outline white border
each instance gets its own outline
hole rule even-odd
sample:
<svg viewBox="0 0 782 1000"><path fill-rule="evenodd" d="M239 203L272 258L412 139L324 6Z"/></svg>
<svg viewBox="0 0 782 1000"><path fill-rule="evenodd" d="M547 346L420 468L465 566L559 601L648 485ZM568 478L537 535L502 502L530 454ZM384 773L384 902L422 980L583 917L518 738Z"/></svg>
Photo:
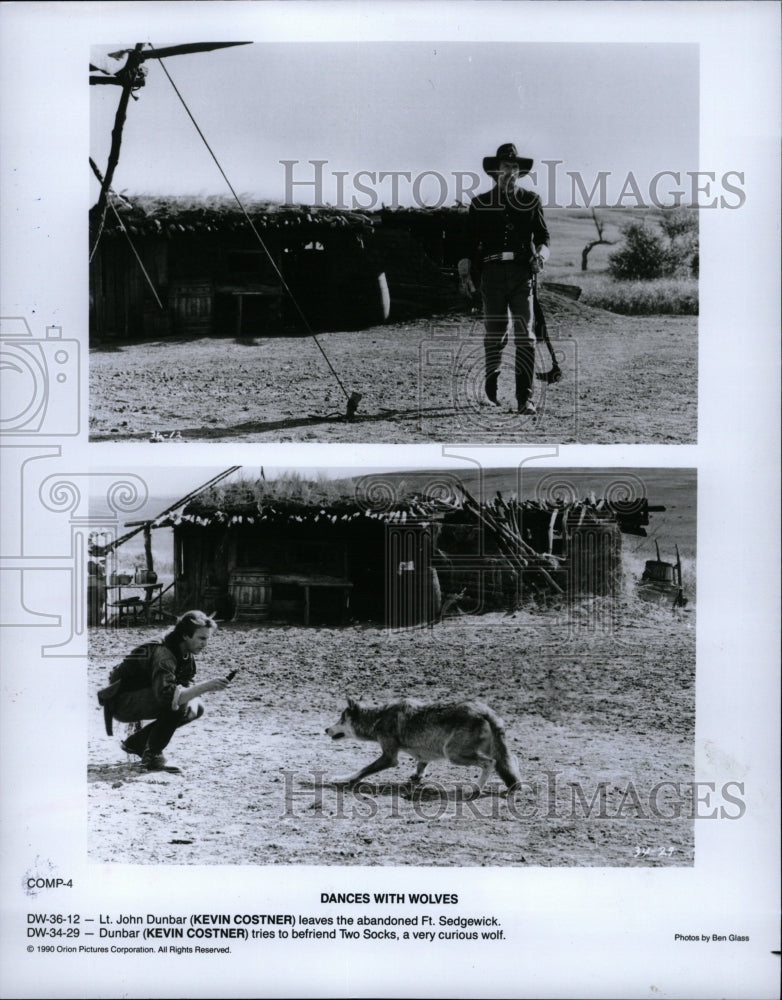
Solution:
<svg viewBox="0 0 782 1000"><path fill-rule="evenodd" d="M83 383L86 387L86 131L88 92L84 72L91 42L135 39L141 29L175 42L211 35L285 40L376 39L698 42L701 54L701 163L706 170L744 169L747 203L740 211L703 213L699 388L699 444L687 447L563 446L555 463L565 466L696 466L699 472L697 741L699 778L746 775L749 812L737 824L701 823L697 828L697 861L694 870L506 870L162 869L148 870L84 865L84 752L63 750L79 733L85 694L83 673L76 660L38 661L36 639L20 630L3 630L2 753L2 996L198 996L371 995L776 997L779 851L778 773L779 359L779 7L761 3L403 3L5 4L1 10L2 315L26 315L34 324L59 324L82 343ZM225 909L229 902L251 912L288 906L311 913L318 887L387 889L409 886L459 892L473 910L502 911L510 940L508 947L423 954L366 948L349 956L331 948L261 950L253 961L160 969L127 960L110 965L30 962L24 952L24 913L40 907L99 912L119 906ZM55 469L67 473L148 462L207 465L441 465L439 447L171 445L160 451L65 440ZM67 898L47 896L32 903L19 891L25 872L48 862L72 870L77 884ZM750 945L694 950L672 943L675 930L710 932L716 922L752 937ZM20 483L3 452L3 501L15 503ZM40 544L62 548L68 539L45 537Z"/></svg>

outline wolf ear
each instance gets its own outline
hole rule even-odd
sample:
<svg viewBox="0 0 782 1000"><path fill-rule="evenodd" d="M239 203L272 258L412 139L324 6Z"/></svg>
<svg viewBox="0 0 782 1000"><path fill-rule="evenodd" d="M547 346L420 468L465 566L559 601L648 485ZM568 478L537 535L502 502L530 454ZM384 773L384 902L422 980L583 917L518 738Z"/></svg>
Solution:
<svg viewBox="0 0 782 1000"><path fill-rule="evenodd" d="M352 710L358 707L358 703L352 698L348 694L347 699L348 707Z"/></svg>

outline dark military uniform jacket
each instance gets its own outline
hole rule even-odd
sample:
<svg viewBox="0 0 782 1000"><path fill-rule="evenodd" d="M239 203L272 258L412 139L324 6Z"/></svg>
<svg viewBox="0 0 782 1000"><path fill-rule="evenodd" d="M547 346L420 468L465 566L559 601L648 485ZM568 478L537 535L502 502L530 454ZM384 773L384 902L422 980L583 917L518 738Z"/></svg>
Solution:
<svg viewBox="0 0 782 1000"><path fill-rule="evenodd" d="M495 185L492 189L472 199L468 216L470 247L469 255L474 269L479 272L487 257L514 252L518 263L529 263L536 247L550 244L549 233L544 219L541 201L537 194L522 188L516 188L508 199L501 196L499 187Z"/></svg>

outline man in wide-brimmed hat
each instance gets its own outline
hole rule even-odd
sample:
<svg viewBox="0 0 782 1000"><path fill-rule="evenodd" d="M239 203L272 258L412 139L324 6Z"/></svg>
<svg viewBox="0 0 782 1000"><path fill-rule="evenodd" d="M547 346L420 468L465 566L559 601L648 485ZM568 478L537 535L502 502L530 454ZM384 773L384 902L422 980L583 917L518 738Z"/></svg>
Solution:
<svg viewBox="0 0 782 1000"><path fill-rule="evenodd" d="M549 234L545 223L540 199L534 192L518 187L518 180L531 170L534 160L519 156L513 143L506 143L498 147L496 155L483 158L483 168L494 180L494 188L472 199L469 212L471 256L458 264L463 289L467 293L475 289L472 275L480 285L485 329L485 392L489 401L497 406L497 388L503 350L507 343L508 312L512 317L515 345L515 388L518 413L535 414L533 399L535 336L531 321L531 281L549 255Z"/></svg>

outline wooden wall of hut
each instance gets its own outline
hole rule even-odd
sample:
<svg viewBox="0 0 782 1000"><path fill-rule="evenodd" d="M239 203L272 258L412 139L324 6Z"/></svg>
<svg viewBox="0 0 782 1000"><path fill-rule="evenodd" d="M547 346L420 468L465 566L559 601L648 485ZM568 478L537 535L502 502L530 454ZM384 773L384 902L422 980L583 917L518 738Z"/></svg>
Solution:
<svg viewBox="0 0 782 1000"><path fill-rule="evenodd" d="M174 555L176 600L178 612L182 612L190 608L200 608L208 613L216 610L219 618L232 619L235 610L228 599L228 582L230 570L235 561L232 540L226 528L221 526L199 527L189 524L184 524L174 529Z"/></svg>
<svg viewBox="0 0 782 1000"><path fill-rule="evenodd" d="M620 592L622 577L621 555L622 547L622 537L618 525L609 523L580 525L572 530L569 540L569 552L567 564L568 582L568 594L574 597L583 595L616 596Z"/></svg>
<svg viewBox="0 0 782 1000"><path fill-rule="evenodd" d="M102 239L89 267L90 306L89 325L91 339L122 338L165 335L171 332L171 317L167 309L168 255L165 242L156 237L138 236L133 238L136 250L162 303L161 308L127 241L116 237Z"/></svg>
<svg viewBox="0 0 782 1000"><path fill-rule="evenodd" d="M468 211L466 206L458 208L424 209L384 209L380 211L379 216L383 230L404 230L421 246L429 259L440 267L454 268L462 258L469 257L471 251L468 232Z"/></svg>
<svg viewBox="0 0 782 1000"><path fill-rule="evenodd" d="M449 277L431 260L422 247L404 228L381 228L373 234L372 244L374 252L386 275L391 301L389 318L391 322L435 315L464 308L464 298L460 295L457 283Z"/></svg>
<svg viewBox="0 0 782 1000"><path fill-rule="evenodd" d="M471 520L464 522L462 514L449 515L441 526L433 559L437 572L444 602L459 594L459 608L463 613L476 614L488 611L515 608L530 600L549 602L561 595L571 599L592 595L619 595L622 578L622 535L618 525L610 521L580 523L579 516L569 517L568 511L525 508L522 514L522 538L537 553L557 556L558 566L546 566L546 572L562 590L559 596L533 564L527 572L511 565L491 532Z"/></svg>
<svg viewBox="0 0 782 1000"><path fill-rule="evenodd" d="M357 232L349 229L318 230L287 247L281 258L283 274L299 308L288 297L284 302L287 327L306 332L299 313L300 308L312 330L359 329L382 323L385 318L380 276L384 269Z"/></svg>
<svg viewBox="0 0 782 1000"><path fill-rule="evenodd" d="M269 581L269 613L257 616L270 620L301 623L305 610L304 586L309 582L309 624L342 624L346 620L344 596L349 591L349 618L361 621L378 621L389 627L407 627L431 620L439 614L438 585L431 559L433 549L431 525L408 525L402 531L379 520L361 518L346 522L324 518L317 522L288 520L260 522L253 525L222 525L200 526L186 522L174 527L177 605L180 611L199 606L225 620L242 616L236 605L237 589L250 573Z"/></svg>
<svg viewBox="0 0 782 1000"><path fill-rule="evenodd" d="M287 295L269 257L245 225L234 231L186 231L158 235L132 234L133 243L162 304L161 309L126 239L118 232L102 238L90 267L90 335L94 339L173 335L186 336L229 335L248 337L282 333L306 332L302 312L312 330L358 329L385 321L380 263L365 247L359 235L350 228L306 227L297 235L264 229L264 241L296 302Z"/></svg>
<svg viewBox="0 0 782 1000"><path fill-rule="evenodd" d="M385 592L383 622L386 628L408 628L438 620L440 615L442 599L438 573L433 561L434 549L433 533L430 527L409 523L404 525L387 525L385 535Z"/></svg>

